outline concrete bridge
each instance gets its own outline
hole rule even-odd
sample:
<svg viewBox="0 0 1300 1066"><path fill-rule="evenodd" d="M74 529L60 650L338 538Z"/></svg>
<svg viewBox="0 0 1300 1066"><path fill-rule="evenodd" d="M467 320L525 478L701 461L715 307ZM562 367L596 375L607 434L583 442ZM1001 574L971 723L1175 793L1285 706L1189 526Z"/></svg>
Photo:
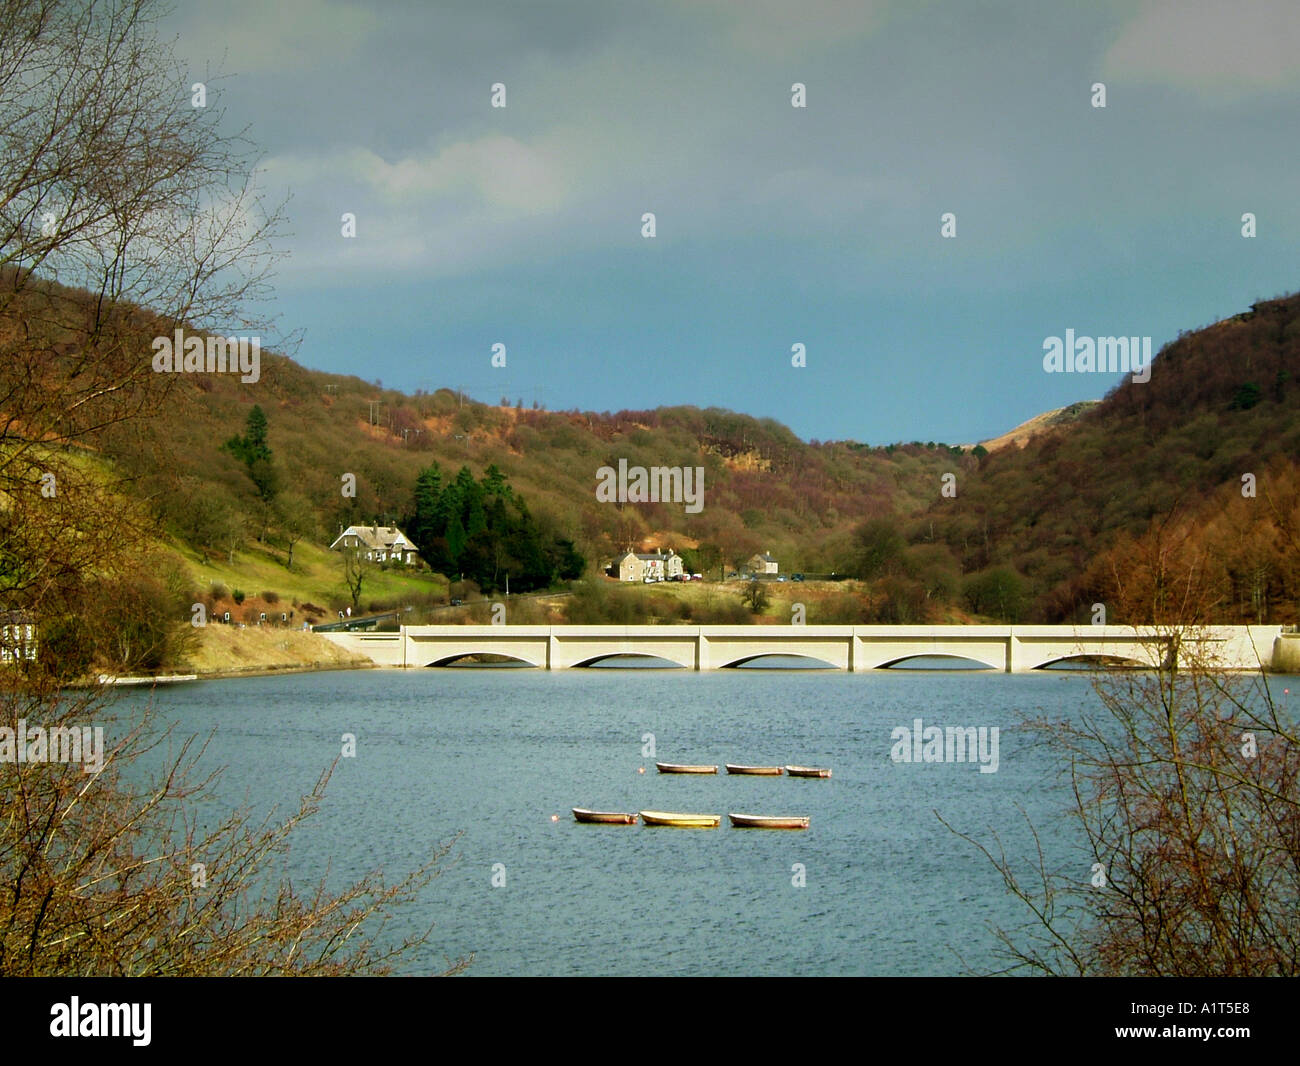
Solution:
<svg viewBox="0 0 1300 1066"><path fill-rule="evenodd" d="M473 654L507 656L534 667L550 669L585 667L616 657L654 657L687 669L706 670L738 666L768 656L799 656L846 671L866 671L891 667L913 658L938 656L963 659L1007 673L1025 672L1065 661L1103 657L1150 668L1169 658L1169 638L1151 629L1120 626L1059 626L959 625L917 626L751 625L720 626L512 625L431 625L402 627L398 633L322 633L325 637L386 667L446 666ZM1282 626L1205 627L1184 633L1180 661L1199 659L1221 669L1254 670L1272 665L1275 647L1283 640Z"/></svg>

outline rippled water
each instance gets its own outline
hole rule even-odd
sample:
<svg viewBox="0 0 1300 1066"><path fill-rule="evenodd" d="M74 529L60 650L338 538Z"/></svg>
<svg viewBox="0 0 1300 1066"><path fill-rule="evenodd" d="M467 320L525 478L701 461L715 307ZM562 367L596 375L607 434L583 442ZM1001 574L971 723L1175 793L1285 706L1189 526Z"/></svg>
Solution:
<svg viewBox="0 0 1300 1066"><path fill-rule="evenodd" d="M474 974L821 974L936 975L995 968L990 921L1010 926L1021 917L989 862L940 823L934 812L991 842L992 829L1015 851L1028 847L1020 804L1043 833L1050 859L1089 871L1070 834L1054 820L1067 802L1049 755L1015 728L1022 713L1072 714L1097 704L1087 675L928 672L678 671L448 669L340 672L200 683L158 690L155 704L186 733L216 730L207 761L228 767L208 808L210 822L239 802L287 813L339 751L343 733L356 734L356 757L340 761L321 812L297 836L290 865L296 878L354 879L379 864L392 877L419 863L437 843L462 830L453 865L426 890L405 928L436 922L431 952L411 963L409 972L431 972L445 956L475 953ZM1000 727L999 770L982 775L975 764L894 764L889 732L919 716L927 725ZM578 825L569 812L573 806L633 811L642 809L811 815L809 831L708 830ZM659 775L641 747L652 733L659 761L823 764L834 769L830 780ZM494 863L504 866L505 886L492 887ZM807 885L794 886L798 863Z"/></svg>

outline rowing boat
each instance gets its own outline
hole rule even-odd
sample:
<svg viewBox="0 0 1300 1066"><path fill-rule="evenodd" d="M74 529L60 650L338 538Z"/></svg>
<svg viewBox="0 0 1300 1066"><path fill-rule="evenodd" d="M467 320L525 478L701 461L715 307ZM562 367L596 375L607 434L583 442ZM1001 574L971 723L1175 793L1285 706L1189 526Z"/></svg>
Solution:
<svg viewBox="0 0 1300 1066"><path fill-rule="evenodd" d="M717 774L717 765L678 764L656 763L659 772L667 774Z"/></svg>
<svg viewBox="0 0 1300 1066"><path fill-rule="evenodd" d="M793 777L816 778L827 778L831 777L831 770L827 768L822 768L795 766L791 766L787 765L784 769L787 774Z"/></svg>
<svg viewBox="0 0 1300 1066"><path fill-rule="evenodd" d="M724 764L728 774L745 775L768 776L783 775L783 770L781 766L755 766L731 764Z"/></svg>
<svg viewBox="0 0 1300 1066"><path fill-rule="evenodd" d="M573 808L572 812L576 820L581 823L592 824L621 824L628 825L637 823L637 813L595 811L581 808Z"/></svg>
<svg viewBox="0 0 1300 1066"><path fill-rule="evenodd" d="M805 816L765 816L730 813L728 816L733 826L737 828L790 829L805 829L809 827L811 817Z"/></svg>
<svg viewBox="0 0 1300 1066"><path fill-rule="evenodd" d="M639 814L645 826L664 826L694 828L714 828L720 825L721 815L651 811L643 811Z"/></svg>

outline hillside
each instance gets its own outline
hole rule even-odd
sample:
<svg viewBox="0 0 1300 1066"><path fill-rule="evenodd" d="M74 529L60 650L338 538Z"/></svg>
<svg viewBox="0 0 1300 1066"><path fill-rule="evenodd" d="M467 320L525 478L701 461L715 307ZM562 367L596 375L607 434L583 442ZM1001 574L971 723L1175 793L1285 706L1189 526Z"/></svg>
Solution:
<svg viewBox="0 0 1300 1066"><path fill-rule="evenodd" d="M1023 447L1029 440L1050 430L1076 421L1083 413L1095 406L1095 401L1082 401L1080 402L1039 414L999 436L980 442L982 447L988 452L995 452L1012 445Z"/></svg>
<svg viewBox="0 0 1300 1066"><path fill-rule="evenodd" d="M938 444L871 448L851 442L805 443L780 424L720 410L685 407L611 413L558 412L479 404L445 390L410 397L357 379L310 371L282 357L262 353L262 379L255 387L212 374L177 377L169 404L141 427L106 433L103 448L151 502L161 526L186 546L195 563L216 571L223 557L235 565L251 551L289 556L282 513L287 509L307 514L305 545L326 546L343 527L358 522L401 525L410 517L417 473L435 462L448 480L464 465L476 479L494 465L542 523L572 539L593 568L629 547L715 545L729 565L763 549L777 555L785 570L831 570L843 565L854 524L873 514L915 510L943 470L975 460ZM611 504L596 500L597 470L623 460L630 466L703 468L703 508L691 515L681 503ZM274 506L265 504L241 463L221 445L242 431L254 403L267 414L267 439L281 488ZM348 474L355 475L355 498L341 494Z"/></svg>
<svg viewBox="0 0 1300 1066"><path fill-rule="evenodd" d="M102 517L114 514L119 551L172 560L151 566L178 605L197 595L211 612L249 620L294 611L292 622L323 620L350 604L363 611L410 605L425 611L473 591L459 577L399 566L374 571L352 596L331 541L348 524L448 524L435 489L420 518L416 479L463 488L466 524L525 530L541 544L572 542L591 580L622 550L674 547L711 574L736 567L757 550L775 554L783 572L849 574L861 583L798 593L819 605L820 621L1089 620L1095 603L1106 604L1112 620L1140 621L1189 604L1171 599L1173 586L1194 572L1197 617L1239 621L1295 620L1300 596L1296 546L1299 424L1293 413L1300 362L1300 296L1287 296L1181 337L1157 355L1150 382L1124 382L1098 403L1084 402L1046 413L971 451L930 441L874 447L850 441L803 442L782 424L716 408L677 407L598 413L480 404L446 389L409 396L356 377L314 372L283 356L263 351L257 383L220 373L150 374L148 337L167 325L133 310L117 357L151 398L148 419L112 420L68 436L57 410L25 432L26 448L65 449L67 478L79 470L119 501L79 532L48 526L64 538L110 537ZM741 604L735 587L724 602L655 598L646 589L548 607L545 616L666 620L731 616ZM601 502L596 491L601 467L703 469L703 504ZM36 306L50 322L73 322L88 309L86 295L45 283L28 289L11 321ZM71 386L78 361L73 328L64 341L55 326L51 359L40 365L41 385L52 397ZM512 551L508 533L476 551Z"/></svg>
<svg viewBox="0 0 1300 1066"><path fill-rule="evenodd" d="M1003 448L988 455L964 482L957 501L934 501L908 524L909 541L944 543L967 575L1007 567L1017 576L1021 617L1047 621L1090 620L1094 602L1108 603L1112 620L1145 620L1168 608L1225 621L1295 621L1300 613L1296 531L1299 527L1296 460L1300 453L1300 422L1295 411L1300 363L1300 294L1256 304L1249 311L1180 337L1157 356L1149 383L1126 381L1072 422L1035 433L1019 448Z"/></svg>

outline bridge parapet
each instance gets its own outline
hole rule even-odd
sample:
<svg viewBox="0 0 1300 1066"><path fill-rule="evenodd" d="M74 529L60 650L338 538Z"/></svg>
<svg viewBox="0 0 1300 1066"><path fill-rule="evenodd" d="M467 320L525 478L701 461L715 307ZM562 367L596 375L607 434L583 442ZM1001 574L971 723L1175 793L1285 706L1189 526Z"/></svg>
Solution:
<svg viewBox="0 0 1300 1066"><path fill-rule="evenodd" d="M1107 658L1150 668L1163 663L1171 652L1169 634L1149 628L1117 626L1019 626L997 625L878 626L794 625L758 626L589 626L436 625L402 627L401 633L326 633L322 635L385 666L439 666L475 654L505 655L543 669L565 669L586 666L616 656L652 656L694 671L724 668L771 655L803 656L853 673L888 667L913 658L939 656L965 659L1004 672L1025 672L1070 659ZM1281 626L1218 626L1183 632L1182 660L1197 656L1224 670L1252 670L1272 665L1275 648L1283 643Z"/></svg>

